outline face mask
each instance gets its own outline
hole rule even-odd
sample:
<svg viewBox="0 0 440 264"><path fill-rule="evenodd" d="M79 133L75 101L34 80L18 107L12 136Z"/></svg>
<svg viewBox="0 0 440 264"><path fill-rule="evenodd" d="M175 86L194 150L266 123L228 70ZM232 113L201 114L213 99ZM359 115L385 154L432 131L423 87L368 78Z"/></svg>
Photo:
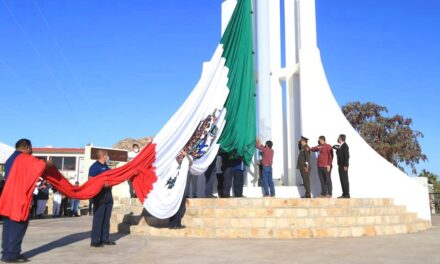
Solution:
<svg viewBox="0 0 440 264"><path fill-rule="evenodd" d="M134 149L133 151L136 153L140 152L139 151L139 149Z"/></svg>

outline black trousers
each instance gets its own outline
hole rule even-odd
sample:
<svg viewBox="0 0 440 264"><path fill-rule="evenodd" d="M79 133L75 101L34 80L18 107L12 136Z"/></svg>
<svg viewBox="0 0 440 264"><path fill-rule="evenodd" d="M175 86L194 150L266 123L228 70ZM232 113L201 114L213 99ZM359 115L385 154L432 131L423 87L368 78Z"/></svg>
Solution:
<svg viewBox="0 0 440 264"><path fill-rule="evenodd" d="M110 221L113 205L113 201L109 202L103 203L93 203L93 210L94 214L93 217L93 221L91 235L91 243L94 244L109 242L110 225Z"/></svg>
<svg viewBox="0 0 440 264"><path fill-rule="evenodd" d="M169 220L169 226L172 227L181 226L182 224L181 222L184 215L185 215L186 209L186 196L184 196L182 200L179 208L175 215L171 216Z"/></svg>
<svg viewBox="0 0 440 264"><path fill-rule="evenodd" d="M181 203L177 212L173 216L169 218L169 227L173 227L180 226L182 225L181 221L185 214L186 210L186 198L189 197L190 187L192 181L192 177L190 173L188 173L185 189L183 197Z"/></svg>
<svg viewBox="0 0 440 264"><path fill-rule="evenodd" d="M216 174L217 178L217 188L218 194L220 198L224 197L223 191L224 179L224 174L222 173L218 173Z"/></svg>
<svg viewBox="0 0 440 264"><path fill-rule="evenodd" d="M134 186L133 188L132 180L129 180L127 181L129 186L130 198L137 198L136 194L135 193Z"/></svg>
<svg viewBox="0 0 440 264"><path fill-rule="evenodd" d="M230 197L231 186L233 188L234 197L243 197L244 174L244 172L243 171L235 170L231 168L227 168L224 173L223 190L223 194L225 198Z"/></svg>
<svg viewBox="0 0 440 264"><path fill-rule="evenodd" d="M311 196L311 192L310 175L310 171L309 169L306 173L304 169L301 169L300 171L304 186L305 190L305 195L303 195L307 198L310 198Z"/></svg>
<svg viewBox="0 0 440 264"><path fill-rule="evenodd" d="M332 195L332 184L331 175L329 171L327 171L327 168L323 167L319 167L318 170L318 174L320 179L321 185L321 195Z"/></svg>
<svg viewBox="0 0 440 264"><path fill-rule="evenodd" d="M339 166L338 169L340 180L342 188L343 194L341 195L345 196L349 196L350 194L349 190L349 186L348 171L346 171L344 170L344 166Z"/></svg>
<svg viewBox="0 0 440 264"><path fill-rule="evenodd" d="M213 186L215 179L214 173L213 173L216 168L216 160L214 160L208 168L204 174L205 176L206 181L205 188L205 197L212 197L213 195Z"/></svg>
<svg viewBox="0 0 440 264"><path fill-rule="evenodd" d="M3 221L2 244L2 260L14 260L18 258L21 253L22 248L21 248L24 237L28 226L29 220L22 222L17 222L5 217Z"/></svg>

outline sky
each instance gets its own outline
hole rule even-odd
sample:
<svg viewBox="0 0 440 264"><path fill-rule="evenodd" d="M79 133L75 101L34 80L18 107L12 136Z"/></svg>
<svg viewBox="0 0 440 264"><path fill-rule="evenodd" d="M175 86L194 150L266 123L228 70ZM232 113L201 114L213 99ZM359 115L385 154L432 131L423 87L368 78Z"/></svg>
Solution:
<svg viewBox="0 0 440 264"><path fill-rule="evenodd" d="M210 59L220 39L221 17L221 0L130 0L61 1L57 0L0 0L0 141L12 146L18 138L31 138L34 146L81 147L88 143L101 146L110 146L120 140L129 137L137 138L156 134L186 98L201 76L202 62ZM440 174L440 154L436 150L439 145L440 125L438 116L440 109L438 86L440 82L440 15L440 0L421 0L416 2L408 0L368 0L364 1L342 0L316 0L318 43L327 77L340 106L352 101L373 102L386 106L391 114L401 114L414 120L413 129L423 132L422 150L430 159L417 167Z"/></svg>

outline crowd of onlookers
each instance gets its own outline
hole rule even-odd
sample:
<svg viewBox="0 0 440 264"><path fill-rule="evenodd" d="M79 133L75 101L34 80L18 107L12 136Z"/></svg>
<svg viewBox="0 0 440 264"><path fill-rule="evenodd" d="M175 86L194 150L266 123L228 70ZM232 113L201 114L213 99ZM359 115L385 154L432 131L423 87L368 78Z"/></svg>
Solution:
<svg viewBox="0 0 440 264"><path fill-rule="evenodd" d="M70 198L62 194L57 190L49 185L46 181L40 179L40 181L38 182L33 194L32 205L31 209L30 218L34 219L38 219L45 218L49 216L56 218L66 216L74 217L78 217L81 215L80 210L80 200ZM91 208L87 208L87 213L91 214ZM50 213L49 209L52 204L52 209ZM77 181L74 185L80 185Z"/></svg>

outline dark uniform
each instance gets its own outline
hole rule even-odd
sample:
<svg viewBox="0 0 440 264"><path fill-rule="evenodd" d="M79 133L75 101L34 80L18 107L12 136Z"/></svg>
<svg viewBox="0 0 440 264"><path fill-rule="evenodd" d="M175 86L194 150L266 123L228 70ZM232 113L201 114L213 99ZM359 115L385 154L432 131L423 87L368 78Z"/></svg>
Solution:
<svg viewBox="0 0 440 264"><path fill-rule="evenodd" d="M94 246L107 243L110 243L109 237L110 227L110 221L113 204L112 189L104 187L97 195L92 198L93 208L93 220L91 236L91 245ZM89 168L89 177L94 177L110 169L107 164L103 164L97 161Z"/></svg>
<svg viewBox="0 0 440 264"><path fill-rule="evenodd" d="M21 222L14 221L6 217L5 217L3 221L2 244L2 260L7 261L16 259L20 257L21 251L22 242L28 227L29 219L25 221ZM15 160L22 152L16 150L8 159L5 164L5 181L7 181L8 176L13 164Z"/></svg>
<svg viewBox="0 0 440 264"><path fill-rule="evenodd" d="M349 149L348 145L344 142L343 144L339 146L335 146L337 158L338 166L338 170L343 193L341 197L347 198L351 197L350 196L349 187L348 172L348 168L347 171L343 168L349 166Z"/></svg>
<svg viewBox="0 0 440 264"><path fill-rule="evenodd" d="M242 158L226 158L223 161L223 167L225 168L224 172L223 191L223 198L229 198L230 196L231 186L233 190L234 197L243 197L244 173L244 166Z"/></svg>
<svg viewBox="0 0 440 264"><path fill-rule="evenodd" d="M311 198L311 194L310 173L310 169L311 171L310 162L310 151L309 146L305 145L300 148L300 152L298 156L297 165L297 169L300 170L305 190L305 193L304 197L307 198ZM306 168L308 168L307 172Z"/></svg>

